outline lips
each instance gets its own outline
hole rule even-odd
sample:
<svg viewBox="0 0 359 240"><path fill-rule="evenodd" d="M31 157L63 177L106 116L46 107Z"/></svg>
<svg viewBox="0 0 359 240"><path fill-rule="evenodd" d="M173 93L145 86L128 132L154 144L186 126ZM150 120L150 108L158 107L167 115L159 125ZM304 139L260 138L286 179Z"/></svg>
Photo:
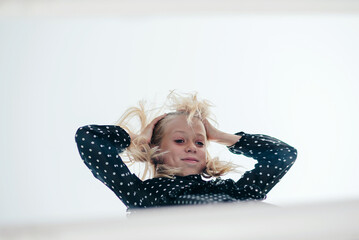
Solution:
<svg viewBox="0 0 359 240"><path fill-rule="evenodd" d="M186 162L195 163L200 161L195 158L187 157L188 158L182 158L181 160Z"/></svg>

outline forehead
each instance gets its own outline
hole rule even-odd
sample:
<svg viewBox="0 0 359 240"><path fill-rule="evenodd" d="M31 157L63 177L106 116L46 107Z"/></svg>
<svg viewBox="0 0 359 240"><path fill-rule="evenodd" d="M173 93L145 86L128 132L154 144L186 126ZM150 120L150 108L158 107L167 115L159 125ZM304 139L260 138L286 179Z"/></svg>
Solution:
<svg viewBox="0 0 359 240"><path fill-rule="evenodd" d="M201 134L205 136L206 136L206 133L205 128L201 120L195 117L192 119L192 123L191 126L187 123L187 119L185 115L178 115L168 120L167 125L166 123L165 130L166 134L173 133L177 131L182 131L190 133Z"/></svg>

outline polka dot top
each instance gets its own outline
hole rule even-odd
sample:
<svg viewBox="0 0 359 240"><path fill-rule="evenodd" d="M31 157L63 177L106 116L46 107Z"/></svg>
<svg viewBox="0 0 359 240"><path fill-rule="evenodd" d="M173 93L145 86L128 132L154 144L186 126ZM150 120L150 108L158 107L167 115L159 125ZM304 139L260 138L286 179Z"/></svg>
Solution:
<svg viewBox="0 0 359 240"><path fill-rule="evenodd" d="M233 154L242 154L258 161L253 170L248 171L237 181L218 178L208 181L203 180L201 175L177 176L173 178L154 178L143 181L138 178L135 174L131 173L119 155L130 145L131 140L127 132L119 126L109 125L90 125L78 128L75 138L80 155L87 167L91 170L93 175L111 189L129 209L155 207L175 205L201 204L253 200L262 200L266 198L266 194L275 186L291 167L296 159L297 153L296 149L277 139L266 135L258 134L249 134L241 132L235 134L242 136L236 143L228 148Z"/></svg>

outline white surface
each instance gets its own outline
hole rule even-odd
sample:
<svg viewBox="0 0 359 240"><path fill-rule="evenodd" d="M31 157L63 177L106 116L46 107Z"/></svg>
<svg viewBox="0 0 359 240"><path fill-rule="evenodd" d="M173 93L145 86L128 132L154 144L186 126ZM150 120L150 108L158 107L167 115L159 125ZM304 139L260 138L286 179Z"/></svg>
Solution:
<svg viewBox="0 0 359 240"><path fill-rule="evenodd" d="M47 224L17 227L0 228L0 238L15 240L25 239L32 240L54 239L58 240L125 239L171 239L175 240L190 239L207 239L247 239L256 240L262 239L273 240L286 239L300 240L305 239L320 240L351 240L359 238L359 201L338 202L304 205L297 205L281 208L276 206L259 203L221 204L209 206L190 206L145 210L140 211L126 219L107 219L99 221L52 225Z"/></svg>
<svg viewBox="0 0 359 240"><path fill-rule="evenodd" d="M288 0L284 1L280 0L104 0L100 1L96 0L53 0L49 1L45 0L2 0L0 3L0 16L32 16L88 16L92 17L105 16L128 16L153 15L192 14L215 14L262 13L306 13L352 13L357 14L359 11L359 2L354 0Z"/></svg>
<svg viewBox="0 0 359 240"><path fill-rule="evenodd" d="M164 16L101 18L0 18L0 105L1 109L0 128L0 225L68 221L125 215L125 208L113 193L93 177L79 157L74 140L76 128L86 124L113 124L125 109L143 98L161 102L170 89L197 90L203 98L211 100L217 107L213 109L222 130L230 132L240 131L268 134L289 143L298 149L298 161L279 184L269 193L267 202L279 205L291 203L359 198L358 171L359 99L359 67L359 17L355 15L243 15L233 16ZM253 161L231 155L224 148L212 148L213 155L220 155L223 159L251 165Z"/></svg>

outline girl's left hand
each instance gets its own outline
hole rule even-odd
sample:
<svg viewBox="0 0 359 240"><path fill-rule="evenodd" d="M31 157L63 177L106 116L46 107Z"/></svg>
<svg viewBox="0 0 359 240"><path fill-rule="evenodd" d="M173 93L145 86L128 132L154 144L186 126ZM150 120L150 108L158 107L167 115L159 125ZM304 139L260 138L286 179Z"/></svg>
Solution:
<svg viewBox="0 0 359 240"><path fill-rule="evenodd" d="M219 139L220 135L224 133L222 132L216 128L206 119L205 119L201 122L203 122L206 132L207 136L207 140L211 141L215 141Z"/></svg>
<svg viewBox="0 0 359 240"><path fill-rule="evenodd" d="M207 119L205 119L202 121L205 127L206 132L208 141L213 141L223 145L230 146L237 142L241 137L242 136L231 134L229 134L221 131L216 128L211 124L209 122Z"/></svg>

